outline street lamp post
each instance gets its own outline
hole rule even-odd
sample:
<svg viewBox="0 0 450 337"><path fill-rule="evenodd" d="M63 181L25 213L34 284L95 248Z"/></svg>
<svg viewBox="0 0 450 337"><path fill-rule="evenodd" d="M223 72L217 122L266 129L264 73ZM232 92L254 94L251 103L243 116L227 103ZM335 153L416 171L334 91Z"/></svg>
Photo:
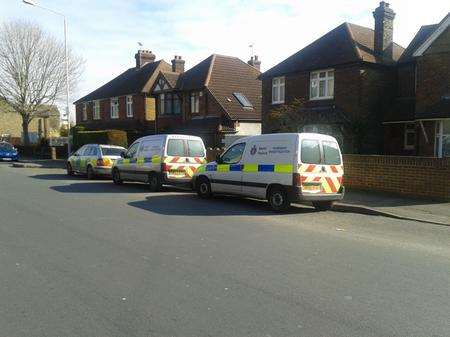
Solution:
<svg viewBox="0 0 450 337"><path fill-rule="evenodd" d="M67 146L68 154L69 156L71 152L70 133L70 118L69 95L70 92L69 87L69 71L68 56L67 33L67 21L65 15L51 9L38 5L36 1L30 0L22 0L25 4L37 7L63 17L64 23L64 41L65 63L66 85L66 111L68 123L68 142Z"/></svg>

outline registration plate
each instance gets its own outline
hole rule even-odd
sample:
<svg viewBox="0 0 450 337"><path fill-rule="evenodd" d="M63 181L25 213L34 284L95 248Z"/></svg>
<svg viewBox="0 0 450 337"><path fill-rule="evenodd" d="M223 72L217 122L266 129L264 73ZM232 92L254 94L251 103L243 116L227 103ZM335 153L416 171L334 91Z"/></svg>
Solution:
<svg viewBox="0 0 450 337"><path fill-rule="evenodd" d="M179 176L185 176L185 171L179 170L171 170L168 172L172 175Z"/></svg>
<svg viewBox="0 0 450 337"><path fill-rule="evenodd" d="M10 161L13 159L9 158L2 158L3 161Z"/></svg>
<svg viewBox="0 0 450 337"><path fill-rule="evenodd" d="M312 185L303 185L302 187L302 191L308 192L311 193L319 193L321 190L321 185L316 185L310 184Z"/></svg>

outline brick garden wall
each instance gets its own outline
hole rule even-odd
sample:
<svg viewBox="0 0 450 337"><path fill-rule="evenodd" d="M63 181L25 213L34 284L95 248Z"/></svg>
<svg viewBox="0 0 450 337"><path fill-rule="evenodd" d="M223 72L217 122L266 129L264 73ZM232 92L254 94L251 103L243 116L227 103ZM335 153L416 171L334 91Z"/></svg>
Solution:
<svg viewBox="0 0 450 337"><path fill-rule="evenodd" d="M386 192L391 192L397 194L438 199L450 200L450 158L409 157L403 156L344 155L344 168L345 172L344 183L347 188L353 188Z"/></svg>

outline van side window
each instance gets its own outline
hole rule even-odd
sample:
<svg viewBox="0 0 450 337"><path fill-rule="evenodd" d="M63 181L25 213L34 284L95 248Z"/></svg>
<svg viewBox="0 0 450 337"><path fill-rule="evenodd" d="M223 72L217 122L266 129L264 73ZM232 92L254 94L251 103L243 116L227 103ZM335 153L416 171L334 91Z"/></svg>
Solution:
<svg viewBox="0 0 450 337"><path fill-rule="evenodd" d="M187 155L185 153L184 140L182 139L169 139L167 146L167 155L170 156L183 156Z"/></svg>
<svg viewBox="0 0 450 337"><path fill-rule="evenodd" d="M311 164L320 164L321 162L321 158L319 141L315 140L303 140L301 146L301 161L302 163Z"/></svg>
<svg viewBox="0 0 450 337"><path fill-rule="evenodd" d="M139 145L139 143L134 143L128 150L126 154L127 158L132 158L136 157L137 152Z"/></svg>
<svg viewBox="0 0 450 337"><path fill-rule="evenodd" d="M233 146L226 151L221 157L224 164L232 164L237 163L241 160L245 147L245 143L240 143Z"/></svg>
<svg viewBox="0 0 450 337"><path fill-rule="evenodd" d="M322 144L324 155L324 164L327 165L339 165L341 164L341 160L339 148L337 143L336 142L328 141L323 141Z"/></svg>

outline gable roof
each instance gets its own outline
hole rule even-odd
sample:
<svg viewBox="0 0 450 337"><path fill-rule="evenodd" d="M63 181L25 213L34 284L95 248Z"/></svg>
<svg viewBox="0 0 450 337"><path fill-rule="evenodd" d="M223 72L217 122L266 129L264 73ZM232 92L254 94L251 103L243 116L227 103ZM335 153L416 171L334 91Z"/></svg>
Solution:
<svg viewBox="0 0 450 337"><path fill-rule="evenodd" d="M421 56L430 46L449 26L450 28L450 11L437 26L434 30L417 48L413 54L414 57Z"/></svg>
<svg viewBox="0 0 450 337"><path fill-rule="evenodd" d="M75 104L94 100L139 93L149 91L153 81L150 80L155 79L160 69L161 70L170 70L171 66L163 60L149 63L140 68L130 68L118 76L94 91L74 102Z"/></svg>
<svg viewBox="0 0 450 337"><path fill-rule="evenodd" d="M409 62L413 60L413 55L417 48L425 42L436 29L438 26L438 24L434 24L432 25L426 25L422 26L416 34L413 39L403 53L399 60L400 63L404 63Z"/></svg>
<svg viewBox="0 0 450 337"><path fill-rule="evenodd" d="M374 30L369 28L345 22L272 68L264 73L263 77L270 76L274 76L287 73L325 68L341 64L345 64L355 62L366 62L380 64L388 64L397 61L404 49L394 42L393 60L387 63L383 58L376 54L374 50Z"/></svg>

